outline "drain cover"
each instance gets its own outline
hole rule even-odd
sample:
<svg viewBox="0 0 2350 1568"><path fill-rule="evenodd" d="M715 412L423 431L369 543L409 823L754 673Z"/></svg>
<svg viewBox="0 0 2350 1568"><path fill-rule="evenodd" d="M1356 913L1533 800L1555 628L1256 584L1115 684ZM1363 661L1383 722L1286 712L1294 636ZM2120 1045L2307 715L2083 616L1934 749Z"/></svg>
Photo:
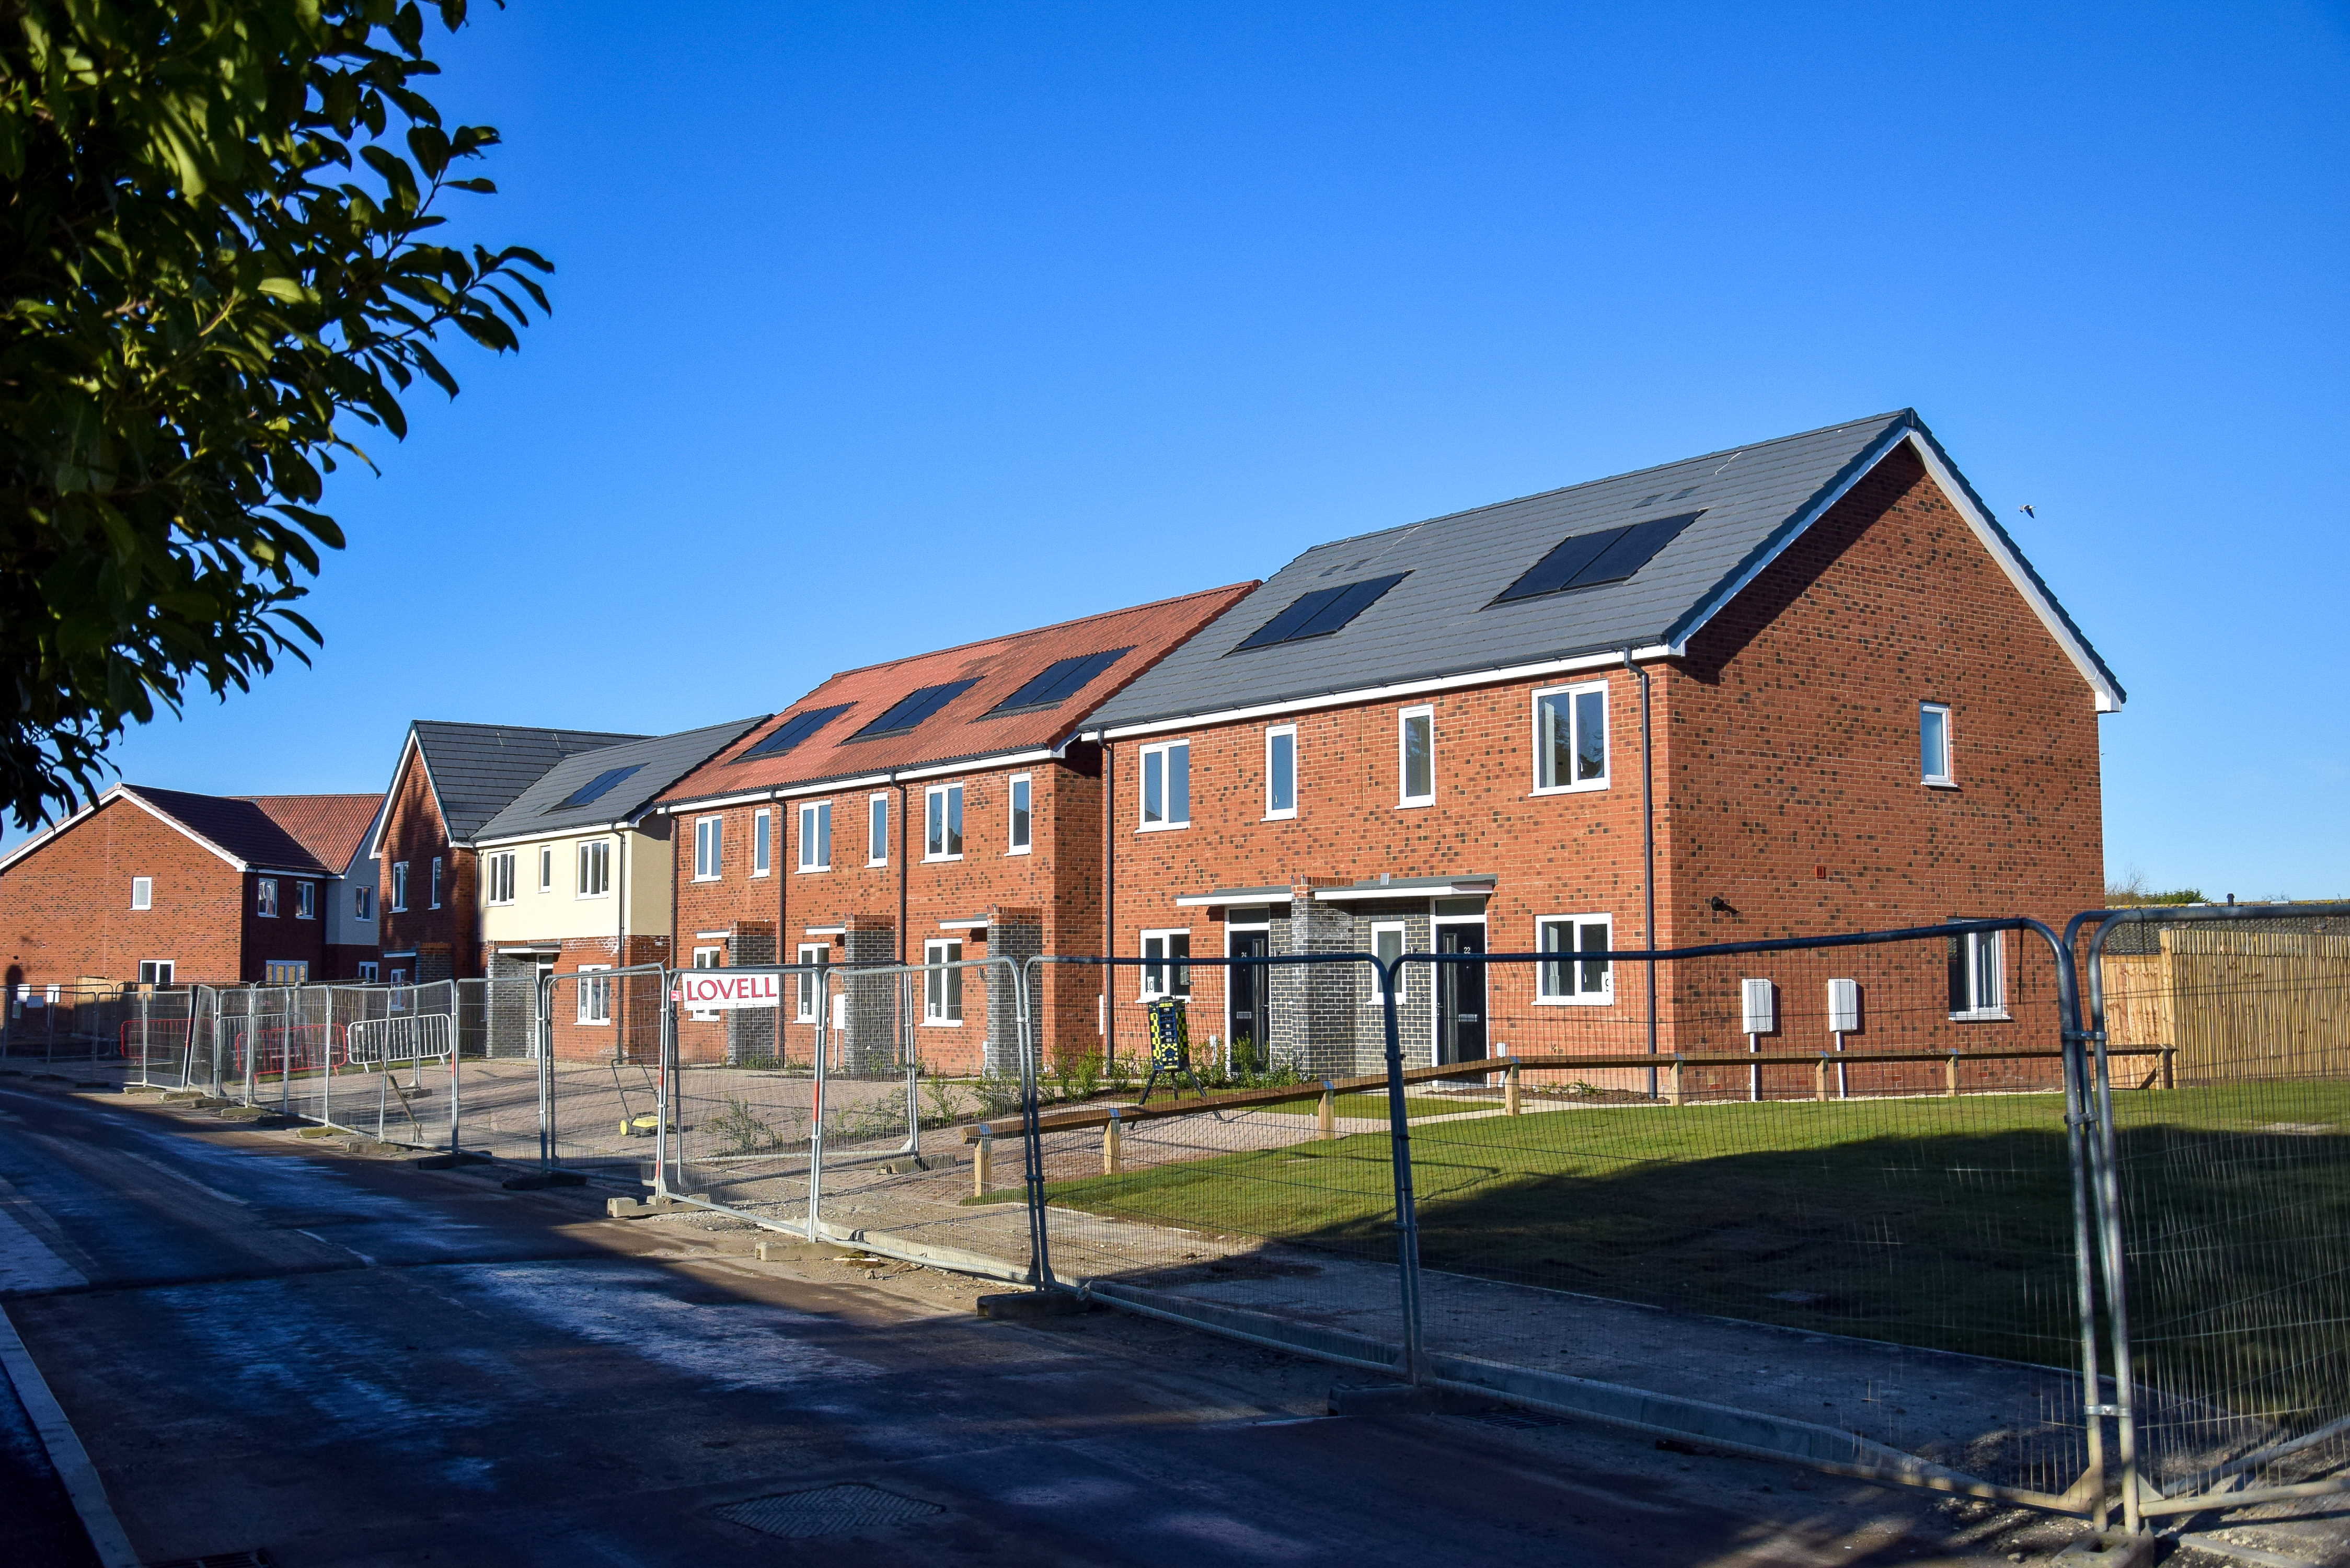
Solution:
<svg viewBox="0 0 2350 1568"><path fill-rule="evenodd" d="M939 1506L865 1485L850 1483L802 1491L776 1494L716 1508L712 1511L716 1516L778 1538L797 1539L844 1533L866 1528L905 1523L943 1511Z"/></svg>

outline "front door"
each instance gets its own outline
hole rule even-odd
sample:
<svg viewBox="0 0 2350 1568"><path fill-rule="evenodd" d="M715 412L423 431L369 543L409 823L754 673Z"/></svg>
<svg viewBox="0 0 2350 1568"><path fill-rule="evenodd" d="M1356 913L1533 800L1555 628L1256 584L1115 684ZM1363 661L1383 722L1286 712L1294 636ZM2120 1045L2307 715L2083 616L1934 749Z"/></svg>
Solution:
<svg viewBox="0 0 2350 1568"><path fill-rule="evenodd" d="M1447 962L1438 964L1438 1051L1440 1063L1477 1061L1487 1057L1486 980L1482 964ZM1450 924L1436 927L1437 950L1440 954L1482 953L1485 950L1485 931L1482 924Z"/></svg>
<svg viewBox="0 0 2350 1568"><path fill-rule="evenodd" d="M1232 966L1229 972L1230 1015L1228 1023L1233 1068L1261 1069L1269 1064L1266 1033L1268 1023L1269 967L1251 964ZM1266 957L1269 952L1269 932L1264 929L1234 929L1228 934L1228 956L1236 959Z"/></svg>

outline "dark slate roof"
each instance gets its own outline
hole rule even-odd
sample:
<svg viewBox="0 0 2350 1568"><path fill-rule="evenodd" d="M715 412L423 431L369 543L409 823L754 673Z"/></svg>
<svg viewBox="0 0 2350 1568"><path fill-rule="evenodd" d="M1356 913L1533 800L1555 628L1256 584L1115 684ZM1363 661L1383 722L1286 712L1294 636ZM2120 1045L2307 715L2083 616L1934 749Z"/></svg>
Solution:
<svg viewBox="0 0 2350 1568"><path fill-rule="evenodd" d="M411 732L422 753L452 842L469 844L486 824L564 759L575 753L647 738L639 735L415 720Z"/></svg>
<svg viewBox="0 0 2350 1568"><path fill-rule="evenodd" d="M144 786L123 786L120 793L133 796L252 868L332 876L341 873L342 864L328 865L269 814L257 800L247 798L225 797Z"/></svg>
<svg viewBox="0 0 2350 1568"><path fill-rule="evenodd" d="M484 842L544 833L550 834L620 821L632 817L681 778L766 720L762 716L574 753L557 763L490 821L475 837ZM629 767L637 769L596 799L575 807L558 805L607 771Z"/></svg>
<svg viewBox="0 0 2350 1568"><path fill-rule="evenodd" d="M1931 446L2088 665L2120 701L2119 686L1912 410L1905 410L1319 545L1305 552L1102 708L1087 729L1107 729L1627 648L1679 644L1821 511L1893 448L1914 435ZM1501 604L1494 598L1567 537L1693 512L1701 514L1629 580ZM1400 573L1409 574L1336 634L1234 653L1235 648L1306 592Z"/></svg>

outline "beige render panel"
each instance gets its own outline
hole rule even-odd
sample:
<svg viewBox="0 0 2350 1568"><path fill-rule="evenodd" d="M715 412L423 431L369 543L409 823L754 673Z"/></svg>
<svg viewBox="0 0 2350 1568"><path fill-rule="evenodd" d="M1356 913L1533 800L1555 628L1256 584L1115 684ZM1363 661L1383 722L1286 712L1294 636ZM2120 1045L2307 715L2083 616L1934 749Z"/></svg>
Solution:
<svg viewBox="0 0 2350 1568"><path fill-rule="evenodd" d="M621 933L622 898L627 902L627 936L668 936L670 929L671 860L668 842L625 830L558 835L483 852L483 940L489 943L616 937ZM582 898L577 893L578 846L598 840L615 845L610 891L604 896ZM515 895L511 904L487 903L488 857L504 852L516 856ZM541 848L554 849L552 886L542 891L537 879Z"/></svg>

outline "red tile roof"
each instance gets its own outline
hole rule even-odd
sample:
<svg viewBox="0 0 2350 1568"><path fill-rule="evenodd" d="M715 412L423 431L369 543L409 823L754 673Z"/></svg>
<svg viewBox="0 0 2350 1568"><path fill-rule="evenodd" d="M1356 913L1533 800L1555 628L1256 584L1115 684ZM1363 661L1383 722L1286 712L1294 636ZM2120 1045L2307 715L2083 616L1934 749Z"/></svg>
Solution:
<svg viewBox="0 0 2350 1568"><path fill-rule="evenodd" d="M1246 582L846 671L835 676L686 777L661 797L664 802L682 802L1052 746L1068 738L1090 712L1256 586ZM1059 702L994 714L994 710L1055 662L1122 649L1130 650ZM964 680L972 683L912 728L859 739L859 732L911 693ZM748 756L768 737L804 713L845 705L847 709L779 756Z"/></svg>
<svg viewBox="0 0 2350 1568"><path fill-rule="evenodd" d="M246 798L326 867L338 875L348 867L384 797L381 794L356 794L264 795Z"/></svg>

